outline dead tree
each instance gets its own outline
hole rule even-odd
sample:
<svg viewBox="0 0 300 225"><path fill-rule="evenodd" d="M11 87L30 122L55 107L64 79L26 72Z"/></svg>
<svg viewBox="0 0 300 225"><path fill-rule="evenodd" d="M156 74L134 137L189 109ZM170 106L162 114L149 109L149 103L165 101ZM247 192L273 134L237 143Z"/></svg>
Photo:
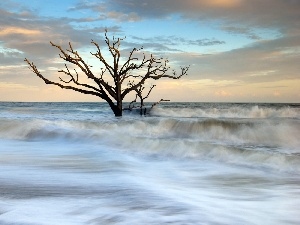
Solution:
<svg viewBox="0 0 300 225"><path fill-rule="evenodd" d="M142 85L135 89L136 95L134 100L130 102L128 108L124 108L127 110L129 110L131 111L136 108L139 108L140 110L140 115L146 115L146 109L144 104L145 98L146 100L149 96L151 92L156 85L153 85L150 87L146 96L143 96L143 92L145 89L146 88ZM130 86L134 85L133 83L129 83ZM137 106L134 104L139 103L139 105Z"/></svg>
<svg viewBox="0 0 300 225"><path fill-rule="evenodd" d="M133 48L130 52L128 58L121 58L120 49L121 42L125 38L109 38L106 30L105 35L105 42L112 58L111 62L104 58L104 55L99 44L92 40L91 42L95 47L97 51L91 54L98 59L102 67L100 73L97 75L91 70L92 66L88 65L76 50L74 50L70 42L69 44L69 48L65 50L60 46L50 42L52 46L58 49L60 58L69 63L70 64L65 64L65 68L57 71L69 79L59 77L59 81L52 81L45 77L37 68L34 63L25 58L25 61L33 72L47 84L50 84L58 86L63 89L70 89L84 94L88 94L96 96L106 101L114 113L115 116L122 116L122 104L125 96L134 91L143 102L146 99L139 95L143 89L146 80L157 80L161 78L179 79L184 75L186 75L189 68L189 66L181 67L179 74L173 69L170 73L170 68L168 65L169 60L162 58L158 58L151 54L150 56L146 57L145 53L142 53L142 57L140 59L136 56L142 49ZM83 78L84 77L91 79L93 84L89 82L82 82ZM69 70L69 65L74 65L77 69ZM126 86L124 90L122 86ZM151 91L150 91L147 96L148 97ZM150 89L152 90L154 86Z"/></svg>

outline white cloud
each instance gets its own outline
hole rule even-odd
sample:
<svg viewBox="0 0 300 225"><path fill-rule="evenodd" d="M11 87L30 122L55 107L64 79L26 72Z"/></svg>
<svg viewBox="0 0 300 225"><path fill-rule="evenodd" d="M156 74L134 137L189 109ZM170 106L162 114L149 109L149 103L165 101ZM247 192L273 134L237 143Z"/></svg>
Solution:
<svg viewBox="0 0 300 225"><path fill-rule="evenodd" d="M13 27L6 27L1 29L0 32L0 36L17 35L26 35L33 36L41 35L42 33L41 31L33 29L28 29L20 27L15 27L11 26Z"/></svg>
<svg viewBox="0 0 300 225"><path fill-rule="evenodd" d="M20 90L35 90L33 89L37 90L39 88L36 86L24 85L24 84L8 82L0 82L0 89L2 89L1 91L5 90L6 89L10 89L15 91Z"/></svg>

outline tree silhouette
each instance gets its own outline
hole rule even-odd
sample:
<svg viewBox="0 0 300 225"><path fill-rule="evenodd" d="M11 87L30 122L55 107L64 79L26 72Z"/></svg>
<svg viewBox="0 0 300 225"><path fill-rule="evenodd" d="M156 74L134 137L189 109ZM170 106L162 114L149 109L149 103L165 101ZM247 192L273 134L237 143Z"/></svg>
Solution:
<svg viewBox="0 0 300 225"><path fill-rule="evenodd" d="M152 85L149 90L146 96L143 96L143 92L145 89L145 87L143 86L141 86L135 89L136 95L134 100L130 102L128 108L125 108L125 110L130 110L130 111L135 108L137 108L137 106L135 106L135 103L137 103L139 98L139 104L138 108L140 108L140 115L146 115L146 108L142 108L146 105L144 105L145 98L146 100L149 96L151 92L156 85ZM131 83L130 85L132 85Z"/></svg>
<svg viewBox="0 0 300 225"><path fill-rule="evenodd" d="M179 79L184 75L186 75L189 68L189 66L180 68L180 73L177 74L175 70L172 70L169 74L170 68L168 65L169 61L163 58L157 58L152 54L146 58L145 52L140 59L137 56L143 48L138 49L134 48L129 52L129 56L126 58L121 58L120 49L120 43L126 38L109 38L106 30L105 35L105 42L112 58L110 64L104 57L104 55L98 43L92 40L91 42L96 48L97 52L91 54L97 58L103 67L98 75L96 75L91 71L92 66L88 65L84 60L69 42L69 48L65 50L60 46L50 42L52 46L57 48L60 52L59 57L70 64L76 67L77 69L70 70L68 65L65 63L65 68L58 71L58 72L69 78L67 80L59 76L59 81L53 81L48 79L39 71L34 63L25 58L25 61L33 72L47 84L57 85L63 89L70 89L85 94L97 96L106 101L116 116L122 116L123 107L122 106L125 96L132 92L136 92L136 98L139 97L141 101L141 110L144 104L143 102L149 95L155 85L152 85L147 95L143 98L142 93L146 80L157 80L161 78ZM88 82L82 83L82 75L93 81L93 85L89 84Z"/></svg>

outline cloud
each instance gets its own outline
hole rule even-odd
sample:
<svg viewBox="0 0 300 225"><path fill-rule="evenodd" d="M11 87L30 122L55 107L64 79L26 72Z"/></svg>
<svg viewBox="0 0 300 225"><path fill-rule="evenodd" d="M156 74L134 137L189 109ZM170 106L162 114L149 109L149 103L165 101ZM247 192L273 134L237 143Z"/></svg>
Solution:
<svg viewBox="0 0 300 225"><path fill-rule="evenodd" d="M217 45L225 44L225 41L221 41L214 39L216 38L210 39L204 38L206 39L197 39L199 40L189 42L188 45L206 46L210 46Z"/></svg>
<svg viewBox="0 0 300 225"><path fill-rule="evenodd" d="M281 92L277 91L274 91L273 94L275 97L278 97L282 95Z"/></svg>
<svg viewBox="0 0 300 225"><path fill-rule="evenodd" d="M140 19L140 18L137 14L133 12L126 14L115 11L111 11L107 13L107 18L112 19L119 21L127 21L132 22L139 21Z"/></svg>
<svg viewBox="0 0 300 225"><path fill-rule="evenodd" d="M52 41L58 43L67 43L70 41L74 43L79 47L82 47L90 44L91 39L99 39L98 32L103 32L106 27L112 32L120 32L121 28L115 25L111 26L105 26L101 27L97 26L74 26L74 23L83 22L83 21L90 22L87 18L72 18L68 17L54 18L41 16L29 10L23 11L13 10L15 11L10 11L0 8L0 46L1 48L1 43L4 48L16 49L23 52L41 57L45 56L50 57L54 56L54 52L48 41Z"/></svg>
<svg viewBox="0 0 300 225"><path fill-rule="evenodd" d="M291 37L300 35L300 1L296 0L253 0L249 1L245 0L188 0L184 1L178 0L154 0L150 1L146 0L130 0L124 1L120 0L100 1L82 1L70 10L90 10L106 18L124 22L129 21L134 21L146 19L166 19L173 15L178 16L183 19L201 23L208 21L217 22L220 29L229 33L239 36L241 35L253 41L259 41L264 40L263 33L267 33L273 31L267 39L277 39L282 40L281 37ZM170 45L176 46L178 43L187 45L210 46L214 45L225 44L223 40L212 39L182 40L178 37L166 36L168 37L152 37L152 41L143 40L149 45L158 42L165 46L164 51L168 48L175 52L179 48L172 48ZM128 15L133 15L133 19Z"/></svg>
<svg viewBox="0 0 300 225"><path fill-rule="evenodd" d="M89 10L101 12L105 11L106 9L105 3L97 1L93 2L89 1L82 1L80 2L79 2L74 6L69 7L69 11L77 11L89 9Z"/></svg>
<svg viewBox="0 0 300 225"><path fill-rule="evenodd" d="M15 11L11 12L2 8L0 11L1 15L0 20L0 64L7 65L24 64L23 60L25 57L35 62L38 62L41 67L46 67L49 60L53 62L52 58L57 58L59 53L57 49L51 46L49 42L52 41L57 44L61 45L64 49L70 40L73 44L76 49L86 46L91 46L91 39L98 40L99 38L98 33L104 31L106 27L73 27L72 22L77 22L77 19L67 18L46 18L35 15L30 11ZM120 27L116 26L108 27L112 32L120 32Z"/></svg>
<svg viewBox="0 0 300 225"><path fill-rule="evenodd" d="M165 17L171 14L175 14L180 13L184 15L188 15L197 14L197 12L202 12L207 10L205 9L223 9L234 8L238 6L242 1L238 0L188 0L184 1L178 0L166 0L162 1L156 0L151 1L143 0L129 0L125 1L117 0L113 0L111 1L107 1L105 5L105 9L114 9L119 12L125 13L135 13L141 18L160 18Z"/></svg>
<svg viewBox="0 0 300 225"><path fill-rule="evenodd" d="M287 80L300 79L300 66L299 62L300 56L300 38L296 36L294 37L283 37L278 39L265 41L259 41L246 47L229 51L212 54L181 53L173 54L171 60L177 61L183 65L191 65L189 76L185 79L201 79L208 78L214 80L231 80L236 81L238 80L245 83L268 83L278 81Z"/></svg>
<svg viewBox="0 0 300 225"><path fill-rule="evenodd" d="M24 59L25 57L34 62L41 71L45 70L45 76L53 76L53 72L45 69L51 65L55 67L59 64L57 67L61 68L61 62L58 55L59 51L55 48L51 46L49 42L52 41L57 44L62 45L63 49L67 47L68 41L72 42L75 49L82 49L87 46L91 46L91 39L95 40L99 39L97 32L105 29L102 27L88 27L81 29L76 28L71 25L73 19L65 18L49 18L39 17L27 10L27 13L15 11L16 12L10 12L0 8L1 13L0 22L0 82L2 82L1 90L13 90L13 87L16 87L16 91L20 90L21 86L16 84L21 84L30 87L33 85L39 86L44 83L33 75L34 74L28 69ZM116 25L111 30L116 31L119 29Z"/></svg>
<svg viewBox="0 0 300 225"><path fill-rule="evenodd" d="M97 26L95 27L86 29L85 27L84 31L86 32L100 34L98 33L103 33L108 29L109 29L109 33L120 33L122 32L122 28L119 26L112 26L108 28L109 27L103 26L102 27L100 26L101 27Z"/></svg>
<svg viewBox="0 0 300 225"><path fill-rule="evenodd" d="M0 82L0 89L8 89L17 90L15 89L24 90L32 90L37 89L37 86L31 86L17 83L7 82Z"/></svg>
<svg viewBox="0 0 300 225"><path fill-rule="evenodd" d="M16 50L12 49L4 48L0 48L0 69L1 67L1 66L17 64L18 62L17 63L16 59L20 59L23 56L22 53Z"/></svg>
<svg viewBox="0 0 300 225"><path fill-rule="evenodd" d="M167 0L154 0L150 1L146 0L112 0L104 2L94 1L93 3L87 2L82 2L76 9L90 9L106 15L109 18L115 19L121 18L125 19L127 15L134 15L135 19L151 19L166 18L172 15L180 15L182 18L196 20L200 22L204 20L219 21L221 26L237 27L238 24L241 32L248 27L252 27L268 29L278 29L283 33L299 30L300 12L300 1L296 0L253 0L249 1L245 0ZM113 14L109 15L111 11L114 12L118 15L117 17ZM256 35L252 36L250 35L251 38L257 38ZM93 8L94 5L100 5L97 7ZM235 32L239 31L235 28Z"/></svg>
<svg viewBox="0 0 300 225"><path fill-rule="evenodd" d="M214 93L214 94L219 97L225 97L232 96L232 93L222 90L219 90Z"/></svg>
<svg viewBox="0 0 300 225"><path fill-rule="evenodd" d="M210 39L206 38L193 40L175 36L157 36L149 38L143 38L135 36L130 36L130 37L133 41L134 42L137 41L139 45L140 44L147 49L152 49L155 51L171 51L175 52L178 51L180 52L184 50L180 50L180 46L209 46L220 45L225 44L225 41L221 41L214 38ZM135 44L137 43L133 43L132 46L137 45Z"/></svg>
<svg viewBox="0 0 300 225"><path fill-rule="evenodd" d="M109 8L107 4L103 2L89 2L83 1L85 2L80 2L76 5L70 8L69 7L69 11L82 11L89 10L93 12L97 12L99 14L98 18L90 18L82 19L81 22L86 22L100 20L113 19L119 21L128 21L132 22L140 20L140 17L134 12L125 13L115 10L114 7L110 8Z"/></svg>
<svg viewBox="0 0 300 225"><path fill-rule="evenodd" d="M255 40L259 40L262 38L256 34L252 31L251 30L250 28L246 27L227 26L224 26L222 29L229 33L233 34L242 35L243 35L249 38L250 39Z"/></svg>
<svg viewBox="0 0 300 225"><path fill-rule="evenodd" d="M19 27L6 27L1 30L0 31L0 36L4 36L19 35L41 35L41 31L32 29L28 29Z"/></svg>
<svg viewBox="0 0 300 225"><path fill-rule="evenodd" d="M243 1L239 0L207 0L203 1L203 4L209 6L215 7L228 8L235 7L239 5Z"/></svg>

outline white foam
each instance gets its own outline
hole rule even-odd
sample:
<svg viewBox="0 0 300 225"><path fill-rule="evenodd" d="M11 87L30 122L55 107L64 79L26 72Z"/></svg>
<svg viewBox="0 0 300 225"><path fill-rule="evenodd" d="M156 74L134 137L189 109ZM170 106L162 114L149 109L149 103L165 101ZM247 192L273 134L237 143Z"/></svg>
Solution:
<svg viewBox="0 0 300 225"><path fill-rule="evenodd" d="M294 108L286 107L278 108L262 107L257 105L250 107L237 107L239 106L224 108L216 108L212 107L204 108L172 108L156 107L151 111L151 115L155 116L174 117L195 117L218 118L296 118L300 118L300 108Z"/></svg>

